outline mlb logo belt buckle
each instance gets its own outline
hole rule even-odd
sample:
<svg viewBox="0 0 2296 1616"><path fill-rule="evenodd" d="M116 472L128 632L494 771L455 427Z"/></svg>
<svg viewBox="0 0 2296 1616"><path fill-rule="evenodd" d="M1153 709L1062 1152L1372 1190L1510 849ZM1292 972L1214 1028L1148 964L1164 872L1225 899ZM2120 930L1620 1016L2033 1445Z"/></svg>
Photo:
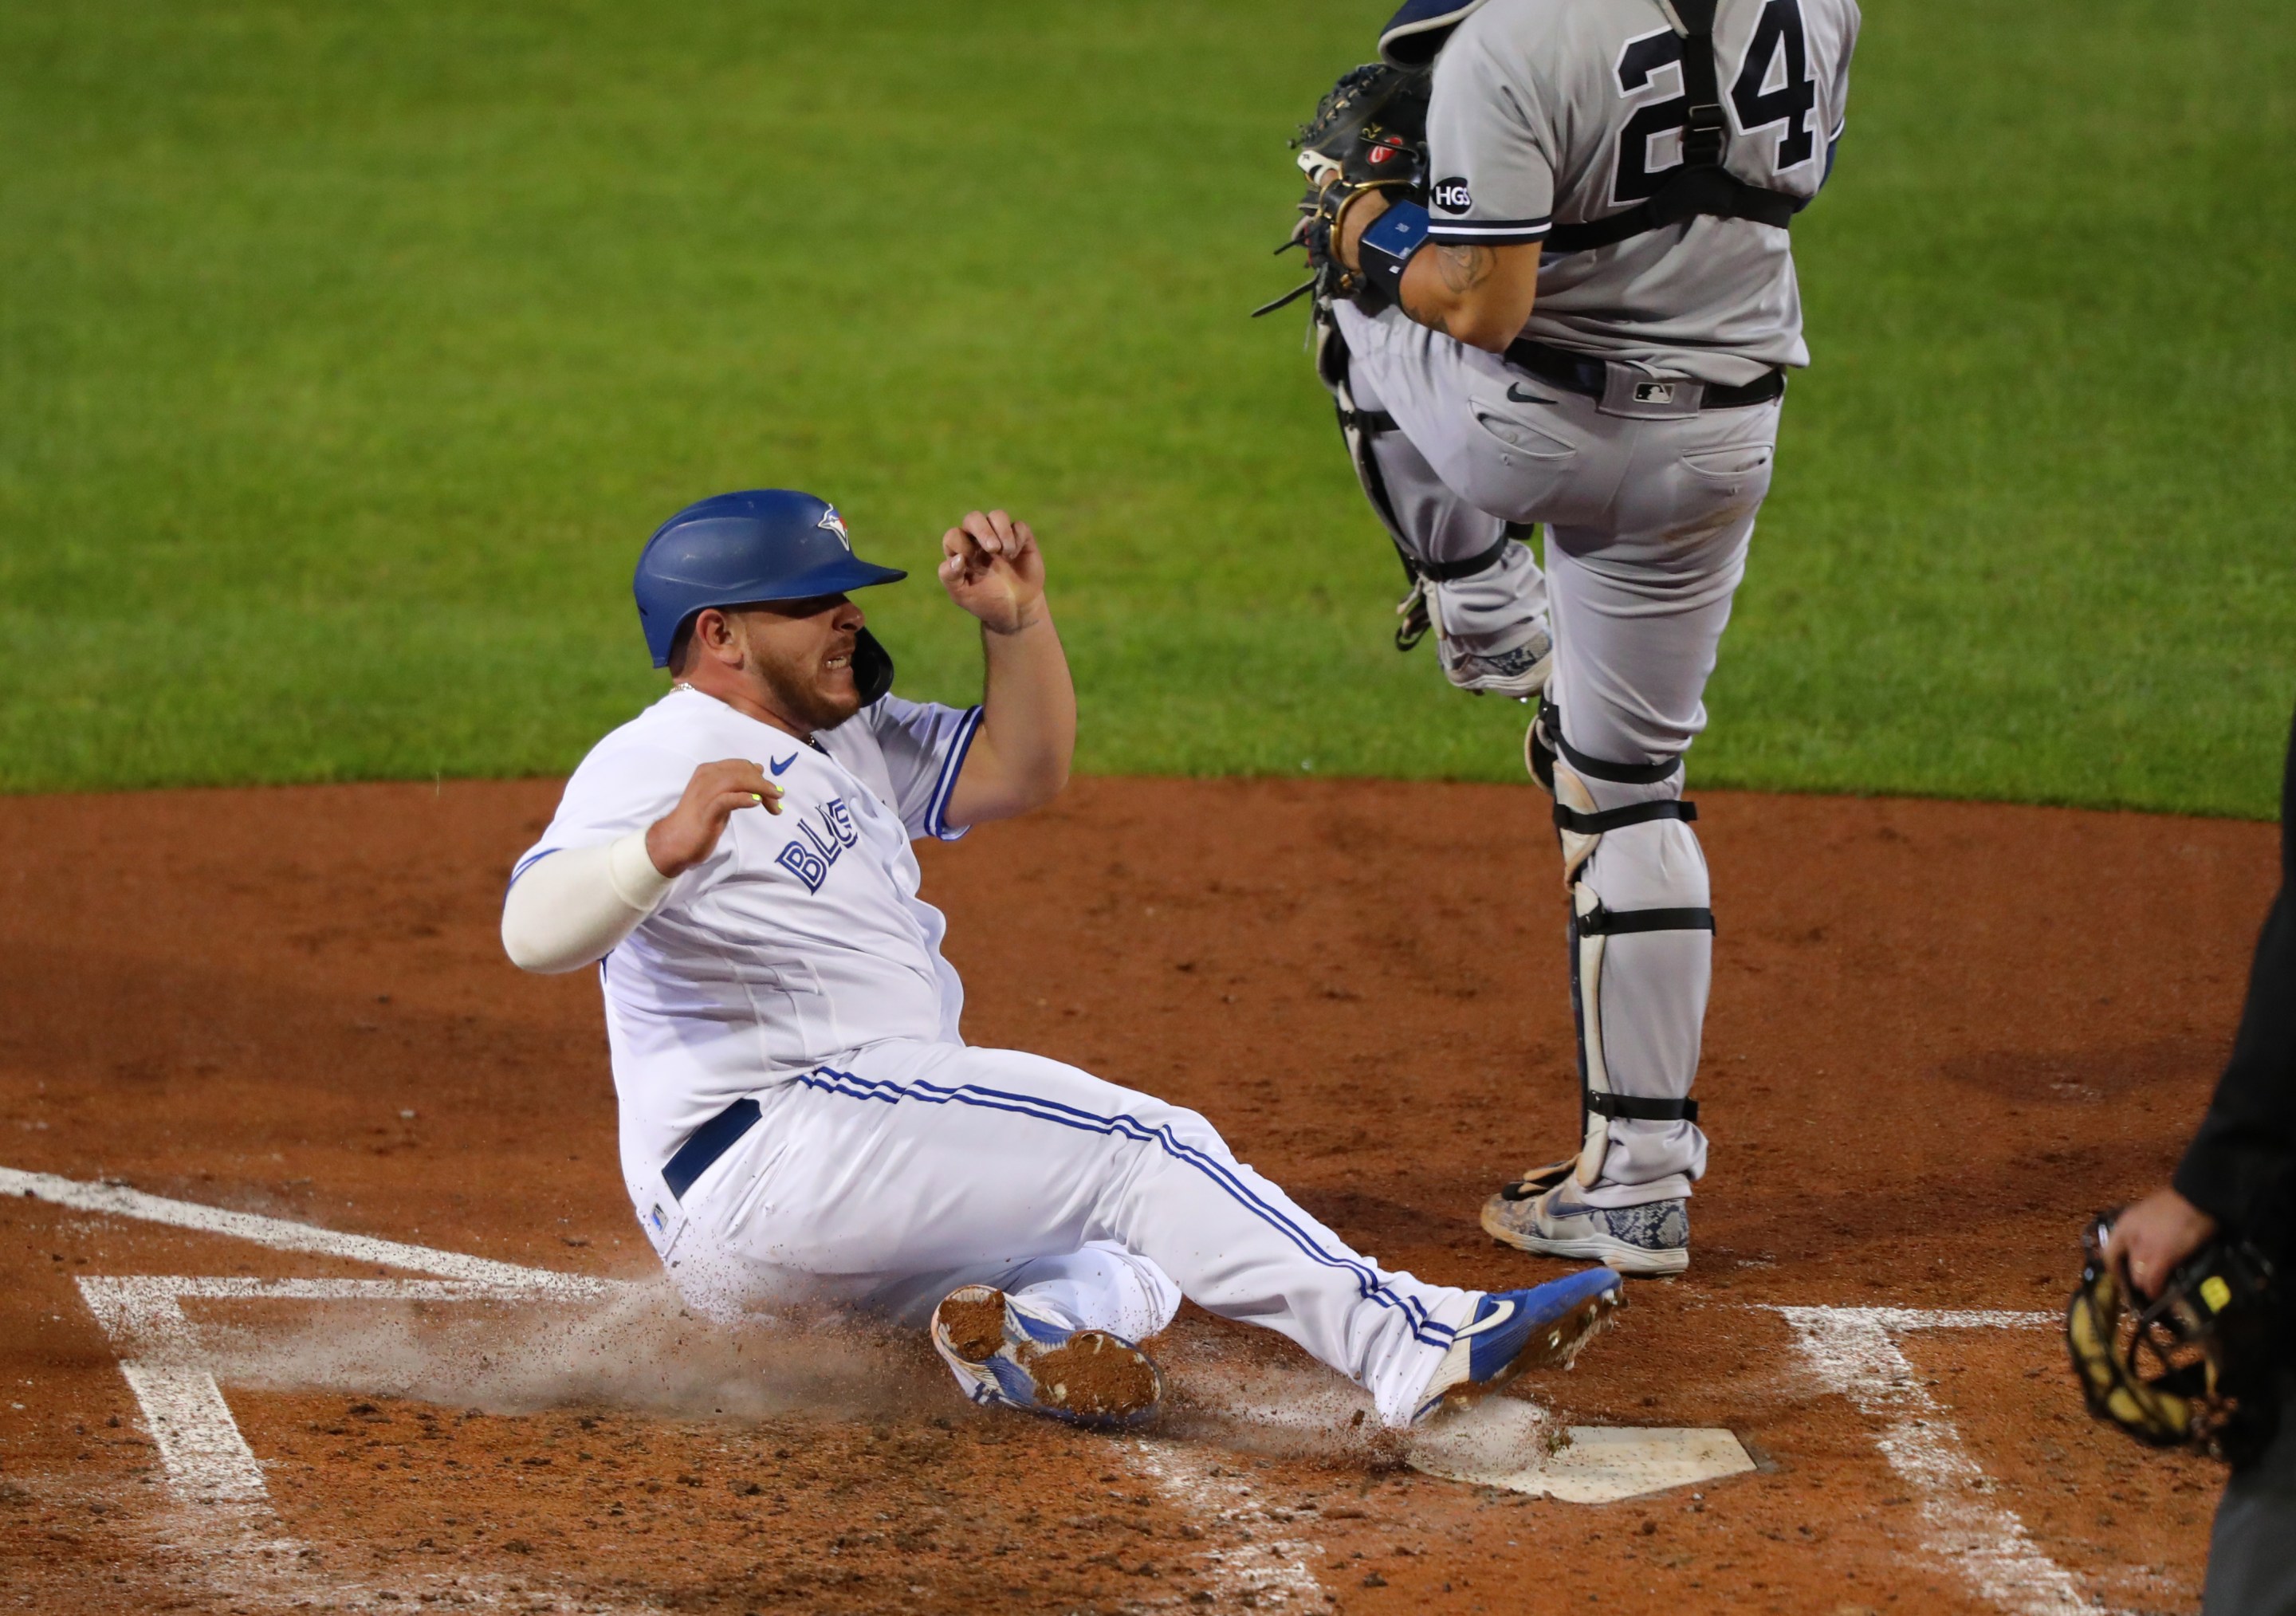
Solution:
<svg viewBox="0 0 2296 1616"><path fill-rule="evenodd" d="M1706 383L1687 378L1662 377L1637 366L1611 361L1607 363L1604 390L1598 407L1603 414L1630 418L1661 419L1694 415L1702 409Z"/></svg>

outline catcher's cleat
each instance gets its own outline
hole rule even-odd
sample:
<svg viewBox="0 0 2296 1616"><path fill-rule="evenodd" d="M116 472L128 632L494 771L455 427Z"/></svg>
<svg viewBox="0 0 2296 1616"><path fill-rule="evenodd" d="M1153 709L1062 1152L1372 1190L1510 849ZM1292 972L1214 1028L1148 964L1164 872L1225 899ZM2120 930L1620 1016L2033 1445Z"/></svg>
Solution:
<svg viewBox="0 0 2296 1616"><path fill-rule="evenodd" d="M1607 1267L1594 1267L1529 1289L1486 1293L1480 1299L1474 1317L1460 1330L1423 1390L1413 1423L1426 1421L1442 1408L1460 1407L1481 1399L1527 1370L1550 1366L1569 1367L1587 1341L1612 1325L1614 1313L1626 1303L1621 1276Z"/></svg>
<svg viewBox="0 0 2296 1616"><path fill-rule="evenodd" d="M1506 695L1527 701L1542 694L1554 668L1554 641L1549 634L1539 629L1526 644L1506 651L1487 654L1461 650L1453 639L1438 634L1438 652L1443 671L1454 685L1471 693Z"/></svg>
<svg viewBox="0 0 2296 1616"><path fill-rule="evenodd" d="M1602 1262L1625 1275L1639 1277L1669 1276L1685 1272L1689 1263L1689 1229L1685 1199L1671 1198L1621 1209L1597 1209L1576 1201L1575 1159L1541 1168L1503 1187L1487 1201L1480 1216L1482 1227L1498 1241L1533 1254Z"/></svg>
<svg viewBox="0 0 2296 1616"><path fill-rule="evenodd" d="M1143 1426L1155 1418L1162 1391L1161 1374L1138 1345L1103 1331L1075 1328L988 1285L973 1284L954 1291L936 1308L930 1328L933 1345L969 1399L981 1405L1011 1407L1092 1429L1116 1429Z"/></svg>

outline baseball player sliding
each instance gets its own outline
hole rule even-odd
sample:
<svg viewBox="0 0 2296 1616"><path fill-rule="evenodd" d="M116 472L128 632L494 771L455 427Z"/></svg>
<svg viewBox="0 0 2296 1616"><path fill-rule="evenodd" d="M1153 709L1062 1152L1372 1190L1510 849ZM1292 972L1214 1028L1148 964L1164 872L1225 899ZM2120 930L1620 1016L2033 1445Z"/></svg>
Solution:
<svg viewBox="0 0 2296 1616"><path fill-rule="evenodd" d="M1715 926L1692 804L1683 800L1685 753L1706 723L1702 696L1768 484L1787 368L1807 365L1788 226L1828 176L1841 129L1858 9L1847 0L1410 0L1382 33L1382 62L1343 78L1300 139L1311 186L1297 234L1314 263L1318 361L1361 480L1415 580L1405 612L1432 620L1446 673L1464 689L1543 698L1525 746L1532 773L1552 790L1562 849L1585 1127L1576 1157L1528 1171L1486 1202L1483 1226L1530 1252L1600 1260L1628 1275L1679 1273L1688 1262L1687 1198L1708 1158L1693 1099ZM1510 530L1535 523L1546 527L1545 574Z"/></svg>
<svg viewBox="0 0 2296 1616"><path fill-rule="evenodd" d="M668 693L595 746L569 781L555 818L515 867L502 923L510 957L537 972L598 965L618 1095L623 1171L642 1225L688 1304L723 1318L767 1299L823 1298L929 1325L933 1344L969 1397L1095 1426L1136 1425L1155 1414L1162 1379L1137 1342L1166 1326L1185 1295L1211 1312L1273 1327L1369 1390L1385 1423L1406 1426L1537 1366L1567 1362L1623 1300L1618 1275L1593 1267L1529 1290L1482 1292L1426 1284L1357 1254L1233 1153L1204 1118L1053 1061L963 1042L961 982L940 952L944 917L922 900L912 837L960 838L972 824L1027 813L1058 794L1070 766L1077 709L1034 535L1002 513L972 513L946 535L939 578L953 601L980 621L987 671L982 703L962 711L888 694L893 668L849 595L905 576L857 558L837 512L808 494L769 490L721 496L681 511L648 541L634 580L642 628Z"/></svg>

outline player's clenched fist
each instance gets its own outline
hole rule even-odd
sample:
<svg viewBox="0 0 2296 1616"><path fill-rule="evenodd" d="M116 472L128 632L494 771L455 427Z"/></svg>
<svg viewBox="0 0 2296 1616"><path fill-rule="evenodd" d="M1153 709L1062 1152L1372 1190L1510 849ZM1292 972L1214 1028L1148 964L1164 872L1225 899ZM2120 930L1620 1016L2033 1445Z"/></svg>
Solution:
<svg viewBox="0 0 2296 1616"><path fill-rule="evenodd" d="M646 851L655 868L665 877L674 877L701 863L712 852L733 812L759 807L779 815L783 789L768 779L760 765L745 759L728 759L703 765L695 770L677 806L646 832Z"/></svg>
<svg viewBox="0 0 2296 1616"><path fill-rule="evenodd" d="M1001 510L972 513L943 536L944 560L937 573L953 600L994 633L1010 635L1029 627L1040 618L1045 576L1042 556L1031 529Z"/></svg>

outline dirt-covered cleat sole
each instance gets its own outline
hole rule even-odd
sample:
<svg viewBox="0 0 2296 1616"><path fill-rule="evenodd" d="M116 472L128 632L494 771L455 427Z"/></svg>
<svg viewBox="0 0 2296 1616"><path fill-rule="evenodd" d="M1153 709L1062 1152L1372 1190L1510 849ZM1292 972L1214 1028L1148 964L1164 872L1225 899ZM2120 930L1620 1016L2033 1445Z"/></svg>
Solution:
<svg viewBox="0 0 2296 1616"><path fill-rule="evenodd" d="M1633 1277L1665 1277L1685 1273L1689 1264L1689 1233L1686 1202L1677 1197L1621 1209L1598 1209L1571 1200L1568 1162L1559 1176L1551 1168L1504 1186L1485 1202L1480 1216L1481 1226L1497 1241L1531 1254L1599 1263Z"/></svg>
<svg viewBox="0 0 2296 1616"><path fill-rule="evenodd" d="M1154 1363L1136 1344L1105 1331L1076 1329L988 1285L969 1285L949 1293L935 1310L931 1329L934 1347L969 1399L982 1405L1009 1407L1094 1429L1130 1429L1152 1422L1160 1404L1163 1382Z"/></svg>
<svg viewBox="0 0 2296 1616"><path fill-rule="evenodd" d="M1552 637L1542 632L1525 646L1501 652L1487 654L1459 651L1448 639L1439 639L1439 658L1447 677L1455 686L1471 693L1505 695L1526 701L1542 693L1551 679L1554 660Z"/></svg>
<svg viewBox="0 0 2296 1616"><path fill-rule="evenodd" d="M1475 1314L1459 1331L1422 1393L1413 1423L1423 1422L1443 1409L1465 1406L1499 1389L1526 1371L1546 1367L1569 1367L1589 1340L1613 1325L1615 1313L1626 1304L1622 1276L1607 1267L1594 1267L1529 1289L1486 1293L1479 1299Z"/></svg>

